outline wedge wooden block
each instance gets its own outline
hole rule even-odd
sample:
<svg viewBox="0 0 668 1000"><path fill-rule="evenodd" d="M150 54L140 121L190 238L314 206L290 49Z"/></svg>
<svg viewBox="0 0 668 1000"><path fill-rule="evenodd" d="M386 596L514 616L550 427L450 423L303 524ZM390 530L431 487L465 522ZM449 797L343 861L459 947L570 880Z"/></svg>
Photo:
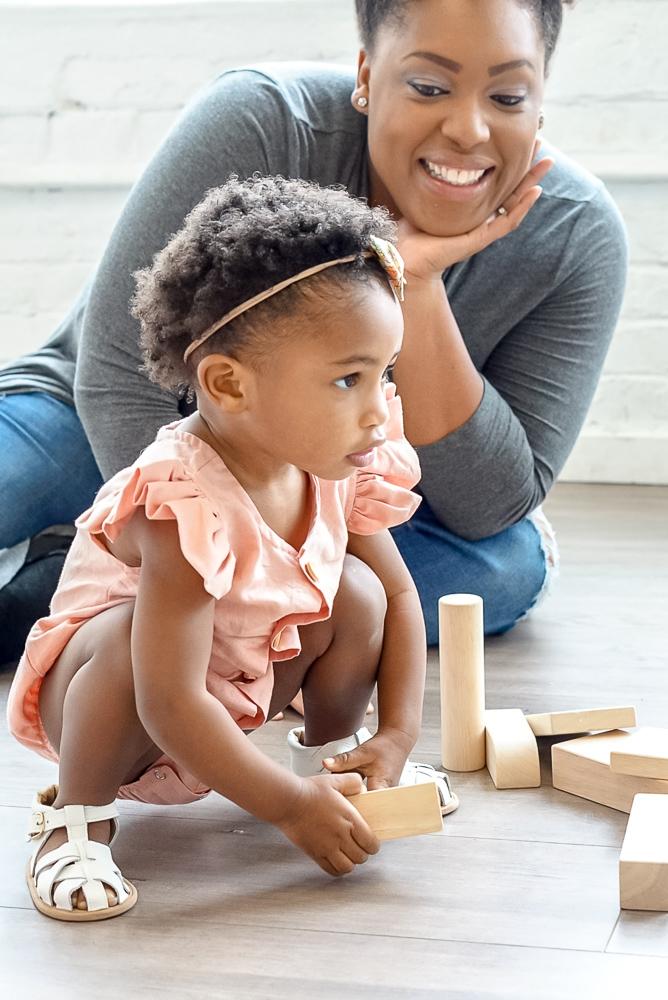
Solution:
<svg viewBox="0 0 668 1000"><path fill-rule="evenodd" d="M618 730L590 735L552 745L553 787L624 812L630 812L634 796L640 793L668 794L668 780L632 776L615 772L610 767L611 752L628 752L642 744L647 732L643 726L631 732Z"/></svg>
<svg viewBox="0 0 668 1000"><path fill-rule="evenodd" d="M611 752L610 759L611 768L614 772L638 776L656 778L668 780L668 729L661 728L643 727L643 737L636 747L625 752L621 751Z"/></svg>
<svg viewBox="0 0 668 1000"><path fill-rule="evenodd" d="M535 714L527 714L526 718L535 736L567 735L566 734L617 729L636 726L636 709L631 706L615 706L617 707L598 708Z"/></svg>
<svg viewBox="0 0 668 1000"><path fill-rule="evenodd" d="M668 911L668 798L662 795L638 794L634 799L619 859L620 904L623 909Z"/></svg>
<svg viewBox="0 0 668 1000"><path fill-rule="evenodd" d="M450 594L439 598L439 624L440 696L441 714L441 759L446 770L468 772L485 767L483 602L480 596L467 594Z"/></svg>
<svg viewBox="0 0 668 1000"><path fill-rule="evenodd" d="M509 710L487 710L485 714L486 736L486 753L487 767L494 783L497 788L512 788L537 787L541 784L540 765L536 738L520 709Z"/></svg>
<svg viewBox="0 0 668 1000"><path fill-rule="evenodd" d="M349 801L355 806L381 841L426 834L441 831L443 823L440 800L435 782L427 782L422 784L396 787L361 793L350 797Z"/></svg>

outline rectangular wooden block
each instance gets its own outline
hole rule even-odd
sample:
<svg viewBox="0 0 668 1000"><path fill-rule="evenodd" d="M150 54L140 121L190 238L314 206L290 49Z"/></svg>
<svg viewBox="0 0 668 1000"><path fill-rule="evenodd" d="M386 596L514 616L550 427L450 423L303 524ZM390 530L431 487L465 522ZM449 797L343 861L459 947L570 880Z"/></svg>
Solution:
<svg viewBox="0 0 668 1000"><path fill-rule="evenodd" d="M619 751L611 752L610 759L610 765L613 772L668 780L668 729L662 728L643 727L643 737L633 749L629 748L626 752Z"/></svg>
<svg viewBox="0 0 668 1000"><path fill-rule="evenodd" d="M635 797L621 851L619 864L620 904L623 909L668 911L668 798L662 795L640 794Z"/></svg>
<svg viewBox="0 0 668 1000"><path fill-rule="evenodd" d="M485 715L486 737L486 757L487 767L494 783L497 788L512 788L537 787L541 784L540 765L536 739L521 710L517 709L508 710L486 710Z"/></svg>
<svg viewBox="0 0 668 1000"><path fill-rule="evenodd" d="M552 745L552 766L554 787L624 812L630 812L634 796L640 793L668 794L668 781L633 776L614 772L610 766L610 752L626 752L641 744L645 730L641 727L632 732L618 730L590 735Z"/></svg>
<svg viewBox="0 0 668 1000"><path fill-rule="evenodd" d="M535 714L527 714L526 718L535 736L567 735L566 734L617 729L636 726L636 709L631 706L615 706L617 707L598 708Z"/></svg>
<svg viewBox="0 0 668 1000"><path fill-rule="evenodd" d="M441 831L443 823L439 796L436 784L430 781L422 784L396 787L361 793L350 797L349 801L356 807L379 839L382 841Z"/></svg>

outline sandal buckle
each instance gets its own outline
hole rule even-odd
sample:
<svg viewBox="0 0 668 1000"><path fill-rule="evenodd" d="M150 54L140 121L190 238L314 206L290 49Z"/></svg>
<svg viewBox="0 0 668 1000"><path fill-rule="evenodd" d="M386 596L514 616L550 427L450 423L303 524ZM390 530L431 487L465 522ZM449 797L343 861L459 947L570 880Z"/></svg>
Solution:
<svg viewBox="0 0 668 1000"><path fill-rule="evenodd" d="M45 831L45 821L46 819L44 811L33 811L31 818L27 836L27 840L33 840L43 835Z"/></svg>

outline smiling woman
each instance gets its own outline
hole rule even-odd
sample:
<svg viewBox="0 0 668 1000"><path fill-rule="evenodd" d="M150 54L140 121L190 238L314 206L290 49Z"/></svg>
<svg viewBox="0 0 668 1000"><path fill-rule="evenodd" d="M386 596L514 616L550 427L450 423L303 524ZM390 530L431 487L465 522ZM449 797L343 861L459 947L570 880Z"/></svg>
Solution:
<svg viewBox="0 0 668 1000"><path fill-rule="evenodd" d="M392 374L403 400L406 432L421 457L423 505L412 520L395 531L395 538L418 585L431 642L436 640L436 600L445 591L482 594L487 632L503 632L528 612L544 589L557 557L552 537L539 508L572 449L593 395L622 302L627 246L620 216L600 181L539 140L544 82L562 21L562 0L357 0L362 46L356 72L313 64L248 67L224 73L187 108L133 190L93 280L47 347L0 372L0 391L16 412L0 432L38 440L41 412L55 451L63 442L60 480L42 475L38 461L27 478L19 468L11 442L1 448L7 510L28 511L27 498L40 492L56 497L71 482L70 469L93 466L90 449L105 477L131 463L160 427L191 410L185 397L150 383L141 367L138 327L129 312L133 272L146 267L204 193L234 173L243 178L257 172L343 185L350 194L389 209L399 226L399 247L406 263L403 349ZM40 400L75 403L83 428L77 439L55 434L51 412ZM9 546L46 525L15 521L0 542ZM82 486L79 504L69 496L60 517L73 518L86 504L92 487ZM21 404L34 392L29 438L21 432Z"/></svg>

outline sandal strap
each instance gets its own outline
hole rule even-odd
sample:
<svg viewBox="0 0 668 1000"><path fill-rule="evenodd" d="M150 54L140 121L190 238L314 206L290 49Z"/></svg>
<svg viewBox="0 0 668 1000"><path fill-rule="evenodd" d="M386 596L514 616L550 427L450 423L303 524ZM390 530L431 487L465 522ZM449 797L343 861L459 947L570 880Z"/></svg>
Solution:
<svg viewBox="0 0 668 1000"><path fill-rule="evenodd" d="M65 827L71 840L87 839L87 823L105 820L115 821L117 828L118 812L115 802L100 806L69 805L59 808L41 804L37 799L34 803L28 831L28 840L35 840L56 829Z"/></svg>
<svg viewBox="0 0 668 1000"><path fill-rule="evenodd" d="M129 893L108 846L94 841L70 841L53 850L42 855L35 864L32 876L39 897L47 905L66 910L73 910L72 896L79 888L83 892L89 911L107 909L109 905L104 886L111 888L116 895L119 905L127 898Z"/></svg>

